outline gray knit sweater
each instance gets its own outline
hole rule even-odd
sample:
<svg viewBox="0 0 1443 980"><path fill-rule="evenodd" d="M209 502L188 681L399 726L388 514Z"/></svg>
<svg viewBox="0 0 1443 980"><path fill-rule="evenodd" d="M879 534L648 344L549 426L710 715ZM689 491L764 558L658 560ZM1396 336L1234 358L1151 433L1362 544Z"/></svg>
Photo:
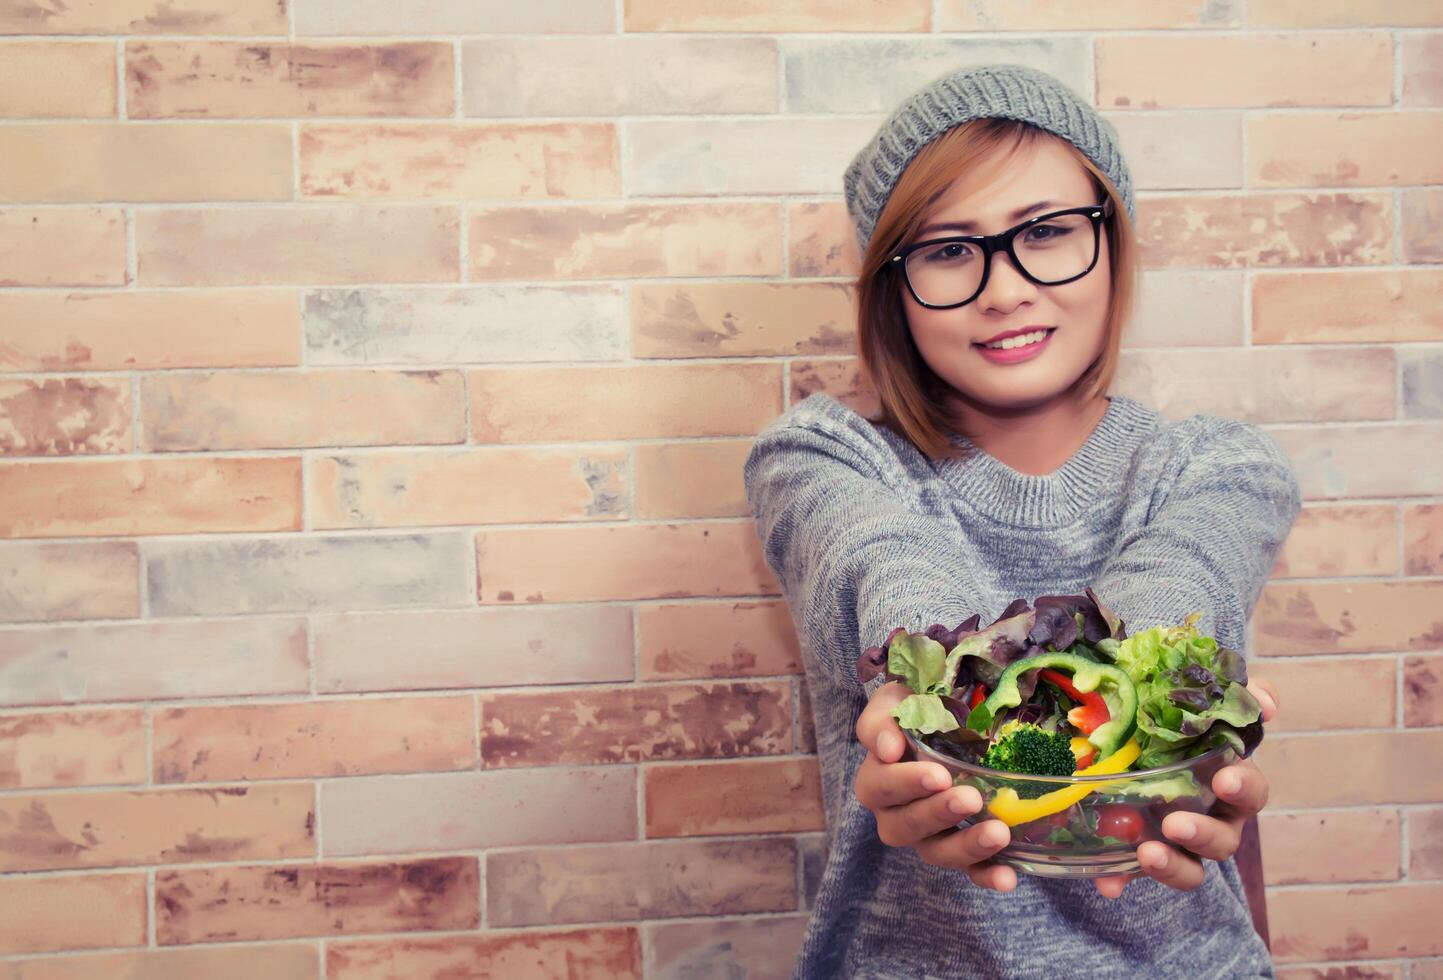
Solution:
<svg viewBox="0 0 1443 980"><path fill-rule="evenodd" d="M978 889L963 873L924 865L913 850L882 845L871 814L856 801L851 784L865 753L854 735L854 723L878 680L864 688L855 678L860 649L882 642L892 627L955 626L975 612L991 623L1013 598L1078 593L1089 584L1134 632L1203 611L1199 628L1245 654L1246 623L1300 507L1300 491L1289 462L1275 441L1253 425L1208 414L1175 421L1118 394L1083 446L1062 467L1044 476L1019 473L958 435L953 440L974 452L968 459L932 463L901 436L871 423L824 392L792 406L760 434L744 466L746 492L769 565L779 578L801 641L820 755L829 855L794 976L803 980L866 977L1060 978L1112 976L1214 978L1273 976L1267 950L1254 932L1235 864L1208 862L1204 885L1187 893L1139 878L1117 902L1103 898L1089 881L1057 881L1022 875L1011 894Z"/></svg>

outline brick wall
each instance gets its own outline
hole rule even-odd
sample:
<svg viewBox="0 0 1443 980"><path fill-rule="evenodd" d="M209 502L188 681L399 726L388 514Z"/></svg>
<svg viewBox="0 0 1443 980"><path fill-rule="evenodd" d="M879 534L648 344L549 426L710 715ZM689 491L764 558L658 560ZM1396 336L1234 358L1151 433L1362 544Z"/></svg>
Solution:
<svg viewBox="0 0 1443 980"><path fill-rule="evenodd" d="M438 0L0 0L0 517L0 977L78 977L781 976L787 971L822 857L817 768L792 629L747 520L739 470L752 435L791 401L822 388L866 404L853 370L849 278L857 261L839 196L841 169L895 101L940 72L973 60L1029 61L1089 92L1118 128L1134 170L1148 275L1118 388L1178 417L1201 409L1263 423L1294 456L1308 504L1255 617L1253 653L1284 694L1284 712L1261 756L1275 790L1264 825L1275 949L1288 977L1443 977L1443 940L1425 912L1443 907L1443 13L1435 0L1125 0L1099 4L934 0Z"/></svg>

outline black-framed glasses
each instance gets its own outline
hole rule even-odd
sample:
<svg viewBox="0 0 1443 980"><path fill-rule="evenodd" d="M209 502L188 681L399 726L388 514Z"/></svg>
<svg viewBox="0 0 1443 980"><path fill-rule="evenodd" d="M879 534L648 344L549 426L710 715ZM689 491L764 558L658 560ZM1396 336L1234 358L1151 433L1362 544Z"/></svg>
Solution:
<svg viewBox="0 0 1443 980"><path fill-rule="evenodd" d="M950 309L971 303L986 288L994 253L1006 252L1022 275L1038 285L1060 285L1086 276L1097 264L1103 219L1113 211L1110 198L1101 204L1065 209L1034 217L1010 229L993 235L941 237L911 244L889 259L893 268L900 268L913 298L925 308Z"/></svg>

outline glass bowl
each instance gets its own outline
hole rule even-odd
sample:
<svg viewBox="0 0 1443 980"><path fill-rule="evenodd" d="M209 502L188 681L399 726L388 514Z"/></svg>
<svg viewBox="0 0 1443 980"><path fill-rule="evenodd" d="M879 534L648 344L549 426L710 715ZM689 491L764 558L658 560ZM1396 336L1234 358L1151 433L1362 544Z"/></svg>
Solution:
<svg viewBox="0 0 1443 980"><path fill-rule="evenodd" d="M1011 825L1012 842L994 858L1024 873L1053 878L1091 878L1140 871L1135 848L1144 840L1166 841L1161 829L1162 818L1177 809L1206 814L1217 800L1210 783L1218 770L1240 759L1229 745L1165 767L1106 775L1055 777L1027 776L987 768L925 744L907 729L903 730L916 760L936 762L948 770L955 786L974 786L982 796L984 809L958 823L959 829L1000 815L988 809L997 805ZM1017 793L1019 800L997 798L1005 788ZM1058 798L1047 794L1071 789Z"/></svg>

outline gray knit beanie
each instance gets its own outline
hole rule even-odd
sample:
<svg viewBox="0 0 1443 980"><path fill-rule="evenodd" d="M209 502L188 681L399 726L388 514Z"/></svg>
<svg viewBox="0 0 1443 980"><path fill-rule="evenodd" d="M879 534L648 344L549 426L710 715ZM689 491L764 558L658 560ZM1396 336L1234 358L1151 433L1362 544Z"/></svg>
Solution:
<svg viewBox="0 0 1443 980"><path fill-rule="evenodd" d="M978 118L991 117L1024 121L1066 139L1093 161L1118 189L1130 216L1135 217L1131 179L1113 127L1074 91L1048 73L1022 65L1002 64L960 69L940 77L909 97L891 114L871 140L854 158L844 174L844 190L847 207L861 247L864 252L880 215L901 174L924 146L959 124Z"/></svg>

